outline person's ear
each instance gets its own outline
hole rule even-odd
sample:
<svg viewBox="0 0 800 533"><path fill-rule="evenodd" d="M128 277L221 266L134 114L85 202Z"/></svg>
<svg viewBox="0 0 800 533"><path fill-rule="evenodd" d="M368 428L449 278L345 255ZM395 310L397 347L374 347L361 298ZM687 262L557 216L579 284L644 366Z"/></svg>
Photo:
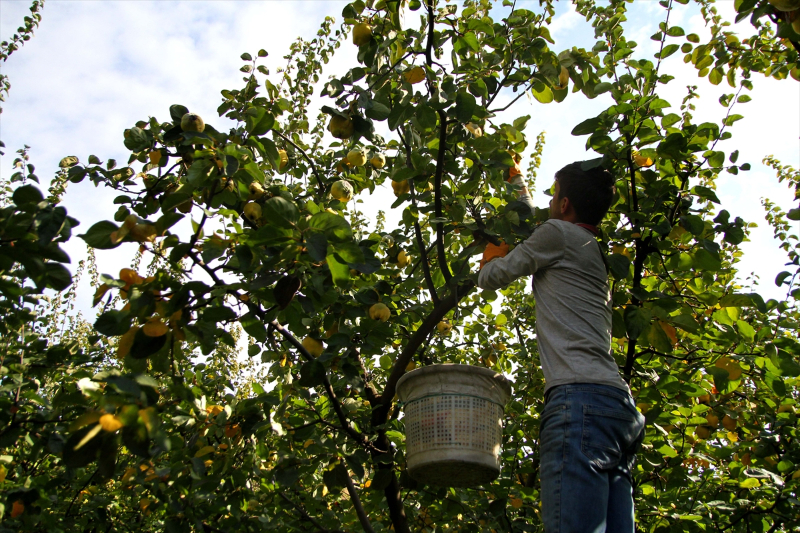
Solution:
<svg viewBox="0 0 800 533"><path fill-rule="evenodd" d="M559 203L560 211L562 215L566 215L572 207L570 201L568 197L564 197L559 200Z"/></svg>

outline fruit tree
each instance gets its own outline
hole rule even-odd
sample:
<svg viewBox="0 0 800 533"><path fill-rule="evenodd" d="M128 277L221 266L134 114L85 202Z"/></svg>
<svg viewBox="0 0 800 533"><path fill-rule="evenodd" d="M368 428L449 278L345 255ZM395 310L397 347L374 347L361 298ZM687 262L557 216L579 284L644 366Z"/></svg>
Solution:
<svg viewBox="0 0 800 533"><path fill-rule="evenodd" d="M735 10L752 34L738 36L709 0L695 2L711 33L706 41L669 21L677 0L661 0L656 57L646 57L623 31L628 2L575 2L595 42L590 49L557 46L549 32L555 7L547 0L530 9L488 0L359 0L344 7L341 24L325 19L316 38L293 43L285 70L275 75L258 63L267 51L243 55L244 86L223 91L218 113L236 124L226 131L216 117L200 117L179 103L124 130L127 164L68 156L45 195L23 149L0 197L0 331L2 335L0 414L0 528L6 531L465 531L541 531L537 447L544 381L537 363L534 301L522 280L499 292L476 290L476 258L488 242L518 243L548 217L546 208L531 214L506 179L522 171L532 185L545 142L536 108L607 93L614 104L575 125L572 134L586 139L588 165L602 165L618 177L616 198L601 228L613 300L613 353L649 424L635 474L637 521L642 531L792 531L800 526L800 445L797 424L798 380L797 237L789 221L800 217L765 201L769 221L788 255L789 266L774 282L787 289L784 301L768 300L739 286L736 264L751 225L719 205L714 185L721 176L748 171L731 139L755 76L800 80L800 6L790 0L736 0ZM395 395L398 379L417 366L446 362L488 366L513 378L514 398L506 410L501 478L469 490L422 486L405 472L403 423ZM663 99L664 87L677 82L661 62L679 52L705 82L726 87L718 122L694 121L697 87L690 85L681 102ZM114 220L78 222L59 203L69 184L83 181L118 191ZM132 266L110 276L97 273L90 258L71 273L61 246L78 232L93 253L135 252ZM391 183L397 226L372 225L354 205ZM92 325L69 315L80 275L91 277L98 314ZM358 46L357 64L324 80L324 65L340 46ZM800 187L799 171L768 158L781 181ZM322 112L312 115L315 86L322 86ZM497 115L508 110L519 114L505 123Z"/></svg>

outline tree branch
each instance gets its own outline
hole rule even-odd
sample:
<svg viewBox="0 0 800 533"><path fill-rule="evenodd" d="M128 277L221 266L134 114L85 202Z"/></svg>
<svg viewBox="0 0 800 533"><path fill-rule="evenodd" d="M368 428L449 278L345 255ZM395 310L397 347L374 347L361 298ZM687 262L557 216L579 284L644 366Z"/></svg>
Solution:
<svg viewBox="0 0 800 533"><path fill-rule="evenodd" d="M330 400L338 419L346 433L362 445L368 448L372 448L373 446L366 437L354 429L349 422L336 396L326 372L323 378L323 386ZM309 361L315 360L315 357L309 353L302 343L280 324L276 320L272 320L268 324L275 329L291 344L295 347L302 357ZM250 309L255 311L256 306L251 304Z"/></svg>
<svg viewBox="0 0 800 533"><path fill-rule="evenodd" d="M293 146L298 151L299 151L304 158L310 165L318 185L320 194L323 195L326 193L326 187L321 177L313 160L308 156L306 152L289 138L281 132L277 130L273 130L275 134L282 138L286 142Z"/></svg>
<svg viewBox="0 0 800 533"><path fill-rule="evenodd" d="M476 285L471 281L466 281L435 305L432 311L410 338L407 344L396 360L387 381L380 399L380 405L373 409L372 426L379 426L385 423L390 408L395 395L397 382L405 373L408 364L417 350L447 313L454 308L462 298L469 294Z"/></svg>
<svg viewBox="0 0 800 533"><path fill-rule="evenodd" d="M340 465L344 468L346 473L345 477L346 487L354 506L357 515L365 533L375 533L372 527L368 517L364 509L354 485L349 473L344 463L344 461L340 456Z"/></svg>
<svg viewBox="0 0 800 533"><path fill-rule="evenodd" d="M423 269L424 278L432 299L436 303L440 301L433 282L430 270L430 265L424 239L418 221L415 220L414 224L415 236L420 255L420 259ZM404 145L406 153L406 164L408 168L413 168L413 164L411 160L410 147L403 136L402 133L398 132L402 143ZM416 207L416 195L413 183L410 186L410 193L413 205Z"/></svg>
<svg viewBox="0 0 800 533"><path fill-rule="evenodd" d="M443 110L438 110L440 125L440 131L436 170L434 178L434 192L435 198L434 203L436 218L442 218L442 181L446 140L447 117ZM444 241L444 224L440 221L435 224L437 234L436 239L438 260L440 269L447 284L452 278L449 265L446 257Z"/></svg>
<svg viewBox="0 0 800 533"><path fill-rule="evenodd" d="M285 495L282 491L277 491L278 495L282 498L300 513L301 517L312 524L316 527L319 533L332 533L331 531L321 526L321 525L317 520L310 516L306 510L300 505L295 503Z"/></svg>

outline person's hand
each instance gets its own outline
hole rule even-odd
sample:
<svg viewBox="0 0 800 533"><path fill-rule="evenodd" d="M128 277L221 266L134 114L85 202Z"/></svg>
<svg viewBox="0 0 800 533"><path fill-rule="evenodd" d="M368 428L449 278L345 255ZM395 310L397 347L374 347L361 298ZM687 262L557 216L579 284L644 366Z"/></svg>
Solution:
<svg viewBox="0 0 800 533"><path fill-rule="evenodd" d="M520 166L519 162L515 162L515 166L508 169L508 177L506 180L507 182L514 183L517 176L519 176L518 180L521 181L522 170Z"/></svg>
<svg viewBox="0 0 800 533"><path fill-rule="evenodd" d="M489 262L499 257L504 257L508 254L509 250L509 245L506 243L501 241L501 245L495 245L491 243L487 244L483 254L483 257L480 263L480 268L482 268Z"/></svg>

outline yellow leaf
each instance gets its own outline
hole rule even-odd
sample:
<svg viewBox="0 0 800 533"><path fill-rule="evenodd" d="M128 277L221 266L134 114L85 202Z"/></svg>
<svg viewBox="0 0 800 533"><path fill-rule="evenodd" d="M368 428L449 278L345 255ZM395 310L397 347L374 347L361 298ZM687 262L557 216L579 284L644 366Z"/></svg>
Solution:
<svg viewBox="0 0 800 533"><path fill-rule="evenodd" d="M211 405L206 408L207 413L211 416L215 416L222 412L225 409L221 406L217 405Z"/></svg>
<svg viewBox="0 0 800 533"><path fill-rule="evenodd" d="M96 291L94 295L93 302L93 306L98 304L97 303L101 300L105 294L110 288L110 286L104 283L99 286Z"/></svg>
<svg viewBox="0 0 800 533"><path fill-rule="evenodd" d="M728 379L732 381L741 378L742 370L738 362L728 357L722 357L716 361L715 366L722 369L726 370L728 373Z"/></svg>
<svg viewBox="0 0 800 533"><path fill-rule="evenodd" d="M75 452L81 448L95 437L102 429L102 425L98 424L88 432L74 448Z"/></svg>
<svg viewBox="0 0 800 533"><path fill-rule="evenodd" d="M677 342L677 333L675 328L671 324L659 320L659 325L669 338L674 347Z"/></svg>
<svg viewBox="0 0 800 533"><path fill-rule="evenodd" d="M139 506L142 511L146 510L149 505L150 505L151 501L147 498L142 498L139 503Z"/></svg>
<svg viewBox="0 0 800 533"><path fill-rule="evenodd" d="M25 507L24 503L20 500L16 500L12 506L12 510L10 514L11 518L16 518L23 514Z"/></svg>
<svg viewBox="0 0 800 533"><path fill-rule="evenodd" d="M98 412L90 412L80 415L69 427L69 431L74 432L90 424L95 423L99 421L102 414Z"/></svg>
<svg viewBox="0 0 800 533"><path fill-rule="evenodd" d="M304 443L303 448L305 449L314 444L314 440L313 439L309 439Z"/></svg>
<svg viewBox="0 0 800 533"><path fill-rule="evenodd" d="M136 474L136 469L134 468L128 468L124 473L121 479L122 482L125 483L129 482Z"/></svg>
<svg viewBox="0 0 800 533"><path fill-rule="evenodd" d="M111 414L106 414L101 416L99 420L100 424L105 431L110 432L114 432L121 428L124 425L120 419L115 416Z"/></svg>
<svg viewBox="0 0 800 533"><path fill-rule="evenodd" d="M149 407L145 409L140 409L138 413L139 417L145 425L147 430L151 433L153 431L156 415L154 407Z"/></svg>
<svg viewBox="0 0 800 533"><path fill-rule="evenodd" d="M169 330L168 326L161 321L161 319L155 318L150 318L147 322L142 328L145 335L152 337L160 337L166 334Z"/></svg>
<svg viewBox="0 0 800 533"><path fill-rule="evenodd" d="M7 470L4 465L0 465L0 482L1 484L4 480L5 481L7 474Z"/></svg>
<svg viewBox="0 0 800 533"><path fill-rule="evenodd" d="M635 154L633 157L634 162L637 167L648 167L653 165L654 161L649 157L639 155Z"/></svg>
<svg viewBox="0 0 800 533"><path fill-rule="evenodd" d="M199 458L207 455L214 452L215 448L212 446L206 446L197 451L194 457Z"/></svg>
<svg viewBox="0 0 800 533"><path fill-rule="evenodd" d="M404 79L411 84L415 84L420 82L425 79L425 71L423 67L418 66L409 70L404 73Z"/></svg>
<svg viewBox="0 0 800 533"><path fill-rule="evenodd" d="M143 279L138 274L135 270L128 268L124 268L119 271L120 280L132 285L142 283Z"/></svg>
<svg viewBox="0 0 800 533"><path fill-rule="evenodd" d="M121 360L128 355L133 344L136 334L140 330L139 326L134 326L124 334L120 339L118 343L117 356L118 359Z"/></svg>

